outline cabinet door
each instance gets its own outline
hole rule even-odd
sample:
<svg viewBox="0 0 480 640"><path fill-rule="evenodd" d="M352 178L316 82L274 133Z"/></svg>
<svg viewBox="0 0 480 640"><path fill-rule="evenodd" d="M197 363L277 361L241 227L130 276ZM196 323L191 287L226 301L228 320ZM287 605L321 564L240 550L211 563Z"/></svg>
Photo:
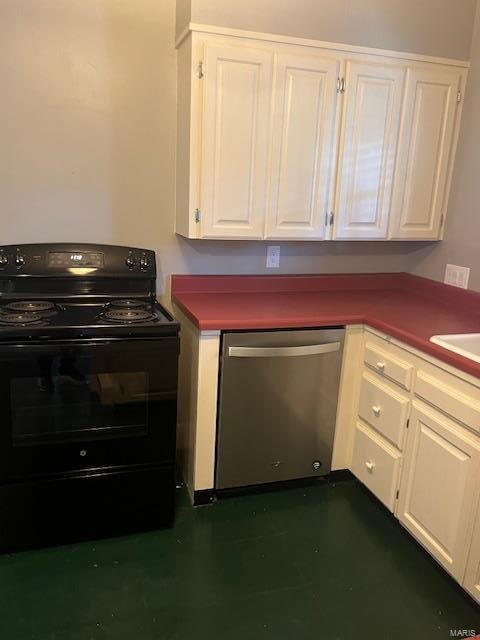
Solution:
<svg viewBox="0 0 480 640"><path fill-rule="evenodd" d="M442 416L415 403L411 417L400 488L398 515L401 522L444 568L462 583L472 530L474 509L478 498L478 480L480 469L480 445L475 437Z"/></svg>
<svg viewBox="0 0 480 640"><path fill-rule="evenodd" d="M205 47L201 174L201 238L262 238L265 218L267 174L272 91L273 55L268 49L207 43Z"/></svg>
<svg viewBox="0 0 480 640"><path fill-rule="evenodd" d="M401 454L385 440L368 427L358 422L356 428L351 467L352 472L390 511L394 511L401 461Z"/></svg>
<svg viewBox="0 0 480 640"><path fill-rule="evenodd" d="M395 178L390 235L393 239L438 239L441 233L442 217L446 209L456 136L457 96L462 76L460 71L455 69L440 69L432 67L409 69L407 75L405 104L401 128L397 168L395 174Z"/></svg>
<svg viewBox="0 0 480 640"><path fill-rule="evenodd" d="M336 214L335 239L385 239L387 235L395 159L397 147L405 71L402 67L393 64L381 64L349 61L347 65L345 102L344 107Z"/></svg>
<svg viewBox="0 0 480 640"><path fill-rule="evenodd" d="M341 64L340 60L319 55L298 55L281 53L277 59L275 107L271 171L271 189L266 234L268 238L309 239L323 239L325 232L325 217L330 205L329 201L333 184L336 144L335 135L338 102L337 86Z"/></svg>
<svg viewBox="0 0 480 640"><path fill-rule="evenodd" d="M480 511L478 509L474 531L470 548L463 586L472 596L476 601L480 603Z"/></svg>

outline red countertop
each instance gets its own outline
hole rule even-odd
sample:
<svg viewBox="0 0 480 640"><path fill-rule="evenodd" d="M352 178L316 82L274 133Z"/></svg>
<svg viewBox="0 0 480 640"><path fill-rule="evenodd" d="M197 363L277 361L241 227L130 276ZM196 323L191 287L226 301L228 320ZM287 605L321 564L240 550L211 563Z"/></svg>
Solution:
<svg viewBox="0 0 480 640"><path fill-rule="evenodd" d="M366 324L406 343L480 379L480 364L440 347L429 340L432 335L462 333L480 333L480 293L458 289L434 281L404 273L379 274L266 276L206 276L172 275L172 300L200 330L220 330L292 328L356 324Z"/></svg>

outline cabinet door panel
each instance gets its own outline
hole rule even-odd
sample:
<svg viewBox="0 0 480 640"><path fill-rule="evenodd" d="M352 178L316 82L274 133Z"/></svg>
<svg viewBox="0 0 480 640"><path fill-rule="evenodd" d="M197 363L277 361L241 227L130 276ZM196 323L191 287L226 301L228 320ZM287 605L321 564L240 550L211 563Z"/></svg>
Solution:
<svg viewBox="0 0 480 640"><path fill-rule="evenodd" d="M230 46L219 46L207 44L205 59L205 83L203 113L201 184L201 237L262 238L265 216L267 171L271 106L273 55L267 50Z"/></svg>
<svg viewBox="0 0 480 640"><path fill-rule="evenodd" d="M480 508L477 512L475 527L471 543L463 585L476 601L480 603Z"/></svg>
<svg viewBox="0 0 480 640"><path fill-rule="evenodd" d="M348 62L347 67L345 103L343 122L342 149L340 159L338 196L337 201L335 235L336 239L386 239L391 203L391 195L405 72L403 68L395 65L355 62Z"/></svg>
<svg viewBox="0 0 480 640"><path fill-rule="evenodd" d="M457 96L461 75L455 69L408 69L404 113L402 119L398 160L393 198L391 238L436 239L440 237L442 216L445 212L450 174L450 165L455 139L455 126L457 110Z"/></svg>
<svg viewBox="0 0 480 640"><path fill-rule="evenodd" d="M402 450L410 402L408 398L401 395L366 372L363 373L361 383L359 405L359 417L400 450Z"/></svg>
<svg viewBox="0 0 480 640"><path fill-rule="evenodd" d="M392 447L372 430L357 422L351 468L352 472L392 513L395 507L395 497L398 486L398 480L400 469L401 454Z"/></svg>
<svg viewBox="0 0 480 640"><path fill-rule="evenodd" d="M473 513L478 495L478 476L480 469L480 444L464 430L455 426L445 418L415 404L411 417L400 490L398 514L401 522L434 557L461 583L463 577L473 521Z"/></svg>
<svg viewBox="0 0 480 640"><path fill-rule="evenodd" d="M325 215L328 209L335 162L335 130L338 101L337 82L340 71L340 61L333 58L310 55L279 54L277 61L276 87L270 199L267 227L267 237L297 239L306 238L323 239L325 231Z"/></svg>

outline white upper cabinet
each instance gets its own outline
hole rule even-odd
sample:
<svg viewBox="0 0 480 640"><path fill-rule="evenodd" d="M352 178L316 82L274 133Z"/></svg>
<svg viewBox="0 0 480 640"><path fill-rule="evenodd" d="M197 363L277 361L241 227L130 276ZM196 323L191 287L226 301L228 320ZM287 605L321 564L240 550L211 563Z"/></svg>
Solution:
<svg viewBox="0 0 480 640"><path fill-rule="evenodd" d="M457 117L463 73L456 68L444 68L431 65L409 68L407 76L405 102L401 128L400 143L395 179L390 236L394 239L432 240L441 237L441 229L448 202L448 196L457 132Z"/></svg>
<svg viewBox="0 0 480 640"><path fill-rule="evenodd" d="M278 53L276 69L275 110L274 109L269 202L266 231L266 238L305 239L322 239L325 234L325 215L331 205L330 200L332 189L335 165L336 140L335 136L339 101L337 87L341 71L341 60L310 52L306 55Z"/></svg>
<svg viewBox="0 0 480 640"><path fill-rule="evenodd" d="M207 238L225 237L262 239L264 231L264 226L269 149L273 67L273 53L253 46L248 47L220 45L207 43L205 47L204 70L204 94L202 126L202 146L200 176L200 211L201 236Z"/></svg>
<svg viewBox="0 0 480 640"><path fill-rule="evenodd" d="M465 84L465 65L414 56L348 47L346 52L338 45L277 41L274 36L243 37L242 32L213 34L203 27L204 32L192 31L180 43L177 60L178 70L176 208L176 232L190 238L308 240L429 240L441 238L442 222L446 211L461 110L458 98Z"/></svg>
<svg viewBox="0 0 480 640"><path fill-rule="evenodd" d="M387 237L393 179L403 93L405 70L398 64L359 62L349 60L347 64L346 83L341 150L339 160L339 180L337 204L335 208L335 239L383 239Z"/></svg>
<svg viewBox="0 0 480 640"><path fill-rule="evenodd" d="M463 579L472 532L473 518L478 499L478 480L480 472L480 443L477 437L440 415L414 402L411 416L400 489L399 503L397 515L402 523L460 583Z"/></svg>

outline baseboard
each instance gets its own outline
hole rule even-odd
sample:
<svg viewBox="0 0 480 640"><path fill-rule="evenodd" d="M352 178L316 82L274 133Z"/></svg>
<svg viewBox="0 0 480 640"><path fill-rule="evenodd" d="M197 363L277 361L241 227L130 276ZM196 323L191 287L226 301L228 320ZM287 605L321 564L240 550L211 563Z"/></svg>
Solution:
<svg viewBox="0 0 480 640"><path fill-rule="evenodd" d="M204 506L212 503L215 499L215 490L213 489L197 490L193 492L193 506Z"/></svg>
<svg viewBox="0 0 480 640"><path fill-rule="evenodd" d="M214 490L214 495L219 498L242 495L280 491L290 489L313 486L320 483L327 484L344 481L352 480L353 476L349 470L338 470L322 476L312 477L268 483L230 488L218 490Z"/></svg>
<svg viewBox="0 0 480 640"><path fill-rule="evenodd" d="M351 471L347 469L332 471L328 476L329 482L336 482L347 481L355 479Z"/></svg>
<svg viewBox="0 0 480 640"><path fill-rule="evenodd" d="M267 483L222 489L213 489L197 490L193 492L193 506L202 506L210 504L216 500L216 496L220 498L241 495L279 491L287 489L312 486L321 483L332 483L346 481L350 481L355 478L350 471L346 469L333 471L328 474L321 476Z"/></svg>

